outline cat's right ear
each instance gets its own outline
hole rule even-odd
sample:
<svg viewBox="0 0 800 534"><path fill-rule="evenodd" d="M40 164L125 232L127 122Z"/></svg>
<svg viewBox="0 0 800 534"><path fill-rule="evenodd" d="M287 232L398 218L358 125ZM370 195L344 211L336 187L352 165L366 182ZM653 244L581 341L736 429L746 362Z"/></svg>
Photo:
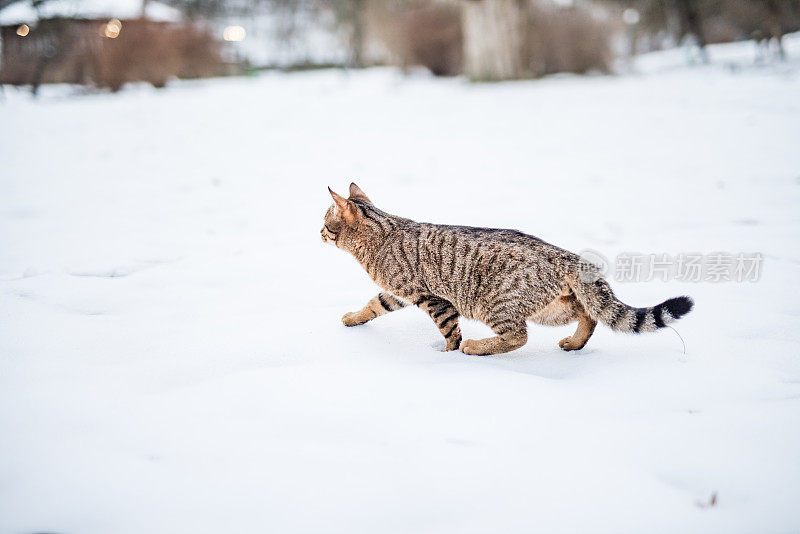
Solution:
<svg viewBox="0 0 800 534"><path fill-rule="evenodd" d="M352 202L339 195L328 187L328 189L334 201L335 208L334 210L334 214L342 219L347 225L353 225L356 221L356 209Z"/></svg>

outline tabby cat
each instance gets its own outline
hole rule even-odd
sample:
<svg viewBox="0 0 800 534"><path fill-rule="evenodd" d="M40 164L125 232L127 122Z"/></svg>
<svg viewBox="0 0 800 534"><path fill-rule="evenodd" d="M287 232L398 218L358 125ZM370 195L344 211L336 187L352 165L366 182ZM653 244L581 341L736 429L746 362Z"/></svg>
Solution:
<svg viewBox="0 0 800 534"><path fill-rule="evenodd" d="M504 353L521 347L527 340L526 320L545 325L562 325L577 321L576 333L559 341L560 348L569 351L584 348L599 320L616 331L636 333L656 331L692 310L693 301L685 296L670 299L651 308L634 308L623 303L615 297L609 285L592 266L575 254L518 231L421 223L386 213L375 206L354 182L346 199L329 189L334 202L325 215L321 234L323 240L351 253L383 291L369 301L363 309L343 315L342 320L347 327L363 324L379 316L414 304L430 315L446 341L446 351L459 349L466 354L481 355ZM462 341L458 320L460 316L480 320L490 327L497 336L484 339Z"/></svg>

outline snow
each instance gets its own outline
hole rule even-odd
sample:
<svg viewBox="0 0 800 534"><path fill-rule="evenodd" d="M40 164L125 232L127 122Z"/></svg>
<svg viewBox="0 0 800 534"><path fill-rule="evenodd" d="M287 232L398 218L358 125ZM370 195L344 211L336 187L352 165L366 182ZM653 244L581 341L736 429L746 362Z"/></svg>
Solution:
<svg viewBox="0 0 800 534"><path fill-rule="evenodd" d="M118 94L82 95L67 87L44 87L40 100L7 86L0 107L0 532L162 533L175 532L589 532L786 533L800 530L800 338L797 287L800 271L800 37L788 39L790 63L754 65L750 42L712 48L710 66L680 66L681 50L643 57L634 72L612 77L556 77L534 82L476 84L380 69L355 72L327 71L177 83L162 91L135 85ZM611 259L624 252L761 252L765 257L760 281L749 283L611 282L621 299L633 305L652 305L682 293L694 297L697 309L676 324L676 331L626 337L601 326L584 350L565 354L555 344L573 329L530 326L528 345L510 354L488 357L439 352L444 342L429 318L417 309L401 310L357 328L344 328L339 317L364 305L378 291L354 260L319 239L322 217L330 202L326 185L342 193L353 179L385 210L419 220L522 229L573 251L594 250ZM485 336L486 326L464 321L465 337Z"/></svg>
<svg viewBox="0 0 800 534"><path fill-rule="evenodd" d="M41 19L60 17L94 19L101 18L135 19L141 16L142 0L48 0L38 7L34 7L30 0L24 0L12 4L4 9L0 10L0 25L8 25L24 23L32 24ZM176 22L181 20L182 16L179 10L154 0L148 0L146 8L146 15L151 20L167 22Z"/></svg>

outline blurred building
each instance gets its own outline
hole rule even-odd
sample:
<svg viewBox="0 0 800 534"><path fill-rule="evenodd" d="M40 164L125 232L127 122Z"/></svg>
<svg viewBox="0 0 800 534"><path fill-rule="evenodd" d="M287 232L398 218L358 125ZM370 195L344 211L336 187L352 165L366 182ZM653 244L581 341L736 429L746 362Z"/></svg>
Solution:
<svg viewBox="0 0 800 534"><path fill-rule="evenodd" d="M51 0L35 8L30 0L13 3L0 12L0 83L38 86L44 83L74 83L119 89L126 82L145 81L161 87L172 77L189 77L208 76L220 73L223 67L220 55L220 42L204 28L185 20L180 11L154 0Z"/></svg>

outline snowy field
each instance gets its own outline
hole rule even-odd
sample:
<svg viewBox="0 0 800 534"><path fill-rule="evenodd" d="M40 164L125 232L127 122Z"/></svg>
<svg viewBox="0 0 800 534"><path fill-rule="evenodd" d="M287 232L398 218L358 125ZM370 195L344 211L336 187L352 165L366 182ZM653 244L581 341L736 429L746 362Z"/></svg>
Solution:
<svg viewBox="0 0 800 534"><path fill-rule="evenodd" d="M259 532L424 533L798 533L800 525L800 37L789 39L790 63L754 65L750 43L713 48L711 66L687 66L680 50L643 57L633 72L611 77L556 77L534 82L477 85L385 70L311 72L174 84L165 91L136 86L114 95L79 95L62 87L45 88L39 101L9 87L0 101L0 533L102 534ZM385 210L419 220L521 229L576 252L592 249L612 260L622 253L762 253L759 282L613 281L618 296L632 305L653 305L680 293L694 296L697 309L675 325L676 331L626 337L601 326L584 350L565 354L555 344L574 329L530 325L528 345L508 355L477 357L438 352L445 343L429 318L418 309L405 309L358 328L344 328L339 317L362 306L378 291L352 257L320 241L322 217L330 202L326 186L343 193L353 179ZM465 338L488 335L484 325L462 321Z"/></svg>

